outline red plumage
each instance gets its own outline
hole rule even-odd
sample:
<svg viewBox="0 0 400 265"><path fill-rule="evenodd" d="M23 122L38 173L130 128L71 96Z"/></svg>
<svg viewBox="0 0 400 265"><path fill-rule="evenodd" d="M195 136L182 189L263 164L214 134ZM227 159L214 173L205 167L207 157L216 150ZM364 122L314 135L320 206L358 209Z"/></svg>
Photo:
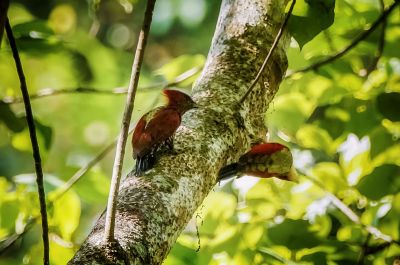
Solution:
<svg viewBox="0 0 400 265"><path fill-rule="evenodd" d="M165 150L171 150L173 147L173 136L175 132L180 125L182 116L186 111L195 107L194 101L186 94L177 90L163 90L164 95L167 97L168 101L167 105L154 109L142 116L142 117L137 124L132 137L133 156L136 160L136 166L135 173L139 175L152 167L156 161L157 157L157 154Z"/></svg>
<svg viewBox="0 0 400 265"><path fill-rule="evenodd" d="M217 181L233 177L240 177L244 175L248 175L263 178L276 177L280 179L294 181L295 179L295 172L292 166L293 160L290 150L285 146L278 143L261 143L253 146L248 152L241 156L238 162L226 166L220 170Z"/></svg>

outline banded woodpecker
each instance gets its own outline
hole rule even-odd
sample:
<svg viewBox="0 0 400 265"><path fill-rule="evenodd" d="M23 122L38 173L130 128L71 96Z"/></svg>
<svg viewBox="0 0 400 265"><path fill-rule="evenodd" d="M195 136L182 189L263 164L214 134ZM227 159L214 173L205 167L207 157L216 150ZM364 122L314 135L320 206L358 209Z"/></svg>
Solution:
<svg viewBox="0 0 400 265"><path fill-rule="evenodd" d="M238 162L225 166L220 171L216 182L233 177L240 177L244 175L248 175L263 178L275 177L283 180L296 181L296 174L292 164L293 164L293 159L290 150L285 146L278 143L261 143L263 144L258 144L252 147L250 151L241 156Z"/></svg>
<svg viewBox="0 0 400 265"><path fill-rule="evenodd" d="M156 155L160 152L173 149L173 135L181 123L181 118L184 113L189 110L196 107L195 102L186 94L177 90L164 89L163 93L166 97L168 101L166 105L157 108L150 111L141 117L136 126L132 136L133 156L136 160L135 174L139 175L143 173L154 166L157 158Z"/></svg>

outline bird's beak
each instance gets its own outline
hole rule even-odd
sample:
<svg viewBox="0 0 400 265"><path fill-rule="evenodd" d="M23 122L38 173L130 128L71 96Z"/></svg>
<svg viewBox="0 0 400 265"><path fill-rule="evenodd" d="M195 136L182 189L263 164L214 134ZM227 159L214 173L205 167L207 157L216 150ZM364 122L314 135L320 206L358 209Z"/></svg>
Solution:
<svg viewBox="0 0 400 265"><path fill-rule="evenodd" d="M287 175L287 180L297 183L299 183L298 176L298 175L295 168L292 166L288 174Z"/></svg>

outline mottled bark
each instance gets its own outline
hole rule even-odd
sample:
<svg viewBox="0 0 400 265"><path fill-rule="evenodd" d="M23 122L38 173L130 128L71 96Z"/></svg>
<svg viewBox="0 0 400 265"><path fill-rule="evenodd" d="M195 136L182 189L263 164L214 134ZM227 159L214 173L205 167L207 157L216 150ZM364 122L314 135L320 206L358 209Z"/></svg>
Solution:
<svg viewBox="0 0 400 265"><path fill-rule="evenodd" d="M275 94L287 66L284 50L288 38L284 37L275 51L271 62L267 67L260 82L244 103L238 114L236 110L237 102L245 92L261 65L284 18L284 0L223 0L220 15L206 64L201 76L195 84L193 92L195 101L201 105L200 109L188 111L183 117L182 126L178 129L175 139L175 149L177 154L162 157L156 167L140 177L128 175L121 185L118 201L115 235L117 242L107 246L103 245L102 238L104 227L104 216L98 220L93 230L69 264L161 264L190 218L214 185L219 168L235 160L248 149L251 143L265 137L264 115L269 103Z"/></svg>

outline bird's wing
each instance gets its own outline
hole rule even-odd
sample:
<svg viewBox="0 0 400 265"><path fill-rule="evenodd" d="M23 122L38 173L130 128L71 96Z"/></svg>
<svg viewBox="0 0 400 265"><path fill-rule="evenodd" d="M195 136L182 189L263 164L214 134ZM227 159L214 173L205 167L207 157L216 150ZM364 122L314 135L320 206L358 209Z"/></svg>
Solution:
<svg viewBox="0 0 400 265"><path fill-rule="evenodd" d="M162 107L153 110L144 115L139 121L136 126L133 134L132 139L133 152L135 157L140 157L145 155L150 152L152 149L172 136L180 124L181 118L179 113L174 109Z"/></svg>
<svg viewBox="0 0 400 265"><path fill-rule="evenodd" d="M145 132L150 134L153 140L155 145L161 143L165 141L173 135L179 126L181 122L181 117L178 111L174 109L169 108L165 108L155 113L151 120L146 124Z"/></svg>
<svg viewBox="0 0 400 265"><path fill-rule="evenodd" d="M148 145L147 143L152 141L151 140L151 135L144 133L147 122L146 119L146 113L138 122L133 133L132 138L132 143L133 153L135 158L139 156L144 152Z"/></svg>

